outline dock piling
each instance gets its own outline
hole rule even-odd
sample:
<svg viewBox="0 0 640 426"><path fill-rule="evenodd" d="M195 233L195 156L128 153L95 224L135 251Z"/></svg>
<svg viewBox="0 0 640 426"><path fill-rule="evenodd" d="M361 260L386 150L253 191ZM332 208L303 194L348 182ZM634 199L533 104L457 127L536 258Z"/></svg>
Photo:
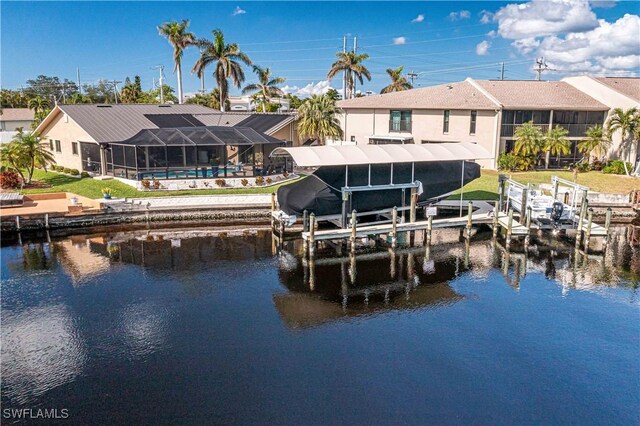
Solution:
<svg viewBox="0 0 640 426"><path fill-rule="evenodd" d="M49 224L49 213L45 213L44 217L45 223L45 229L49 229L50 225Z"/></svg>
<svg viewBox="0 0 640 426"><path fill-rule="evenodd" d="M350 243L350 247L352 252L355 251L356 244L357 226L357 213L355 209L352 211L351 218L351 228Z"/></svg>
<svg viewBox="0 0 640 426"><path fill-rule="evenodd" d="M303 232L307 232L308 230L308 211L305 209L303 212Z"/></svg>
<svg viewBox="0 0 640 426"><path fill-rule="evenodd" d="M312 212L309 218L309 254L311 257L314 253L315 249L315 214L313 213Z"/></svg>
<svg viewBox="0 0 640 426"><path fill-rule="evenodd" d="M398 212L397 207L393 206L392 217L392 227L391 234L392 238L391 240L392 248L396 248L397 244L397 216Z"/></svg>
<svg viewBox="0 0 640 426"><path fill-rule="evenodd" d="M499 222L498 222L500 210L500 204L497 200L494 206L494 210L493 214L494 214L492 223L493 227L493 238L495 239L497 236L499 228Z"/></svg>
<svg viewBox="0 0 640 426"><path fill-rule="evenodd" d="M609 239L609 229L611 224L612 216L612 211L611 207L608 207L606 212L605 219L605 245L608 243Z"/></svg>
<svg viewBox="0 0 640 426"><path fill-rule="evenodd" d="M468 201L468 214L466 226L466 238L470 238L471 236L472 221L473 209L473 203L472 201Z"/></svg>
<svg viewBox="0 0 640 426"><path fill-rule="evenodd" d="M525 225L527 229L527 233L525 237L525 246L529 246L528 245L530 241L531 228L532 216L532 208L531 206L527 206L525 222Z"/></svg>
<svg viewBox="0 0 640 426"><path fill-rule="evenodd" d="M410 216L410 222L412 223L416 222L416 217L417 199L417 195L416 188L411 188L411 195Z"/></svg>
<svg viewBox="0 0 640 426"><path fill-rule="evenodd" d="M20 219L19 215L16 215L15 221L16 223L16 229L19 233L21 229L20 223Z"/></svg>
<svg viewBox="0 0 640 426"><path fill-rule="evenodd" d="M585 251L588 251L589 247L590 240L592 227L593 217L593 208L589 208L588 213L587 224L585 236L584 247Z"/></svg>
<svg viewBox="0 0 640 426"><path fill-rule="evenodd" d="M514 214L513 208L509 208L508 214L508 218L506 236L506 243L507 247L510 245L511 241L512 234L513 220L513 212Z"/></svg>
<svg viewBox="0 0 640 426"><path fill-rule="evenodd" d="M586 199L586 191L584 191L578 221L578 227L576 235L576 247L580 247L582 240L582 230L586 214L586 211L588 207L588 203Z"/></svg>

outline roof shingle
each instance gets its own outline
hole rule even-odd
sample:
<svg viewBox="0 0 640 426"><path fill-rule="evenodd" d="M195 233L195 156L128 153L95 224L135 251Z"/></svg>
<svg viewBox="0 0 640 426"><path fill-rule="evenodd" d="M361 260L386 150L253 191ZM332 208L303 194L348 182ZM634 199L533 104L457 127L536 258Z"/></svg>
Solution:
<svg viewBox="0 0 640 426"><path fill-rule="evenodd" d="M34 118L34 111L28 108L0 108L0 121L32 121Z"/></svg>
<svg viewBox="0 0 640 426"><path fill-rule="evenodd" d="M618 92L639 102L640 102L640 78L634 77L597 77L596 80L605 85Z"/></svg>

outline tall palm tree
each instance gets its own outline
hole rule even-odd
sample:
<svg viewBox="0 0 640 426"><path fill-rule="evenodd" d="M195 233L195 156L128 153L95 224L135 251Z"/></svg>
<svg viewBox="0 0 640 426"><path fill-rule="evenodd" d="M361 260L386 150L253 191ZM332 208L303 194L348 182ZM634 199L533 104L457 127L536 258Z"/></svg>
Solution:
<svg viewBox="0 0 640 426"><path fill-rule="evenodd" d="M337 61L333 63L327 75L327 79L331 79L344 70L346 73L346 78L347 98L351 98L355 96L355 84L356 78L363 85L363 75L369 81L372 79L369 70L361 63L370 57L366 53L358 54L353 51L336 53Z"/></svg>
<svg viewBox="0 0 640 426"><path fill-rule="evenodd" d="M586 138L578 142L577 148L586 158L587 156L590 163L591 159L592 154L597 158L601 158L605 156L611 145L611 140L606 135L603 127L599 124L586 128Z"/></svg>
<svg viewBox="0 0 640 426"><path fill-rule="evenodd" d="M312 137L318 140L323 146L328 137L342 137L343 133L338 120L336 116L339 111L336 106L335 102L329 97L325 95L314 95L302 103L298 110L299 119L298 126L298 131L300 138Z"/></svg>
<svg viewBox="0 0 640 426"><path fill-rule="evenodd" d="M181 62L184 50L189 46L196 43L196 36L188 30L189 24L190 24L189 20L182 20L181 22L173 21L166 22L157 27L159 34L167 39L174 49L173 53L174 67L173 71L177 77L178 99L179 104L183 103L182 75Z"/></svg>
<svg viewBox="0 0 640 426"><path fill-rule="evenodd" d="M212 31L213 35L213 41L202 39L197 42L201 50L200 56L192 70L199 78L204 74L206 67L212 63L216 63L214 74L220 93L220 109L224 112L224 106L228 96L228 79L231 79L234 85L239 89L245 78L241 63L251 66L252 63L248 56L240 50L239 46L235 43L226 44L222 31L218 29Z"/></svg>
<svg viewBox="0 0 640 426"><path fill-rule="evenodd" d="M551 155L556 155L559 162L559 155L568 155L571 151L571 147L569 139L567 137L569 133L567 129L557 125L555 128L550 129L544 137L543 142L543 150L546 151L545 168L548 169Z"/></svg>
<svg viewBox="0 0 640 426"><path fill-rule="evenodd" d="M250 84L243 88L242 93L246 94L250 92L257 92L262 98L263 113L266 112L267 105L270 101L272 97L280 97L284 96L284 92L277 86L284 83L286 79L282 77L272 77L270 68L262 68L254 64L253 70L258 77L259 82Z"/></svg>
<svg viewBox="0 0 640 426"><path fill-rule="evenodd" d="M536 156L541 150L543 146L543 139L544 137L542 132L538 127L534 126L532 121L529 121L516 128L514 134L515 140L514 153L518 155L526 156Z"/></svg>
<svg viewBox="0 0 640 426"><path fill-rule="evenodd" d="M46 143L41 142L41 140L34 132L26 134L24 133L18 133L14 140L21 147L25 162L27 166L27 177L26 182L27 184L31 183L32 178L36 165L42 167L46 170L46 166L50 164L55 164L55 159L52 153L50 152Z"/></svg>
<svg viewBox="0 0 640 426"><path fill-rule="evenodd" d="M387 93L408 90L413 88L412 84L407 81L406 77L403 76L402 73L404 67L402 66L395 69L389 68L386 71L389 76L391 80L391 84L385 87L381 91L382 94Z"/></svg>
<svg viewBox="0 0 640 426"><path fill-rule="evenodd" d="M640 139L640 115L637 108L633 107L625 111L621 108L615 108L607 123L607 132L610 138L615 133L619 131L621 134L621 143L620 150L625 152L626 156L622 156L625 172L628 176L629 174L627 163L629 152L635 139Z"/></svg>
<svg viewBox="0 0 640 426"><path fill-rule="evenodd" d="M28 101L28 108L33 110L36 115L40 114L47 110L50 106L50 104L48 100L39 96L33 98Z"/></svg>

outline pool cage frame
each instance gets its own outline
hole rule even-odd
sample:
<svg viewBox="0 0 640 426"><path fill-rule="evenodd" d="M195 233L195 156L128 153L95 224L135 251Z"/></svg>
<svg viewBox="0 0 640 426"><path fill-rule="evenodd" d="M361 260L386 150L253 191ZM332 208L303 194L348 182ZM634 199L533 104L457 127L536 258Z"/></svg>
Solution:
<svg viewBox="0 0 640 426"><path fill-rule="evenodd" d="M173 179L214 178L263 176L285 171L288 165L286 161L274 161L269 158L270 152L277 147L286 145L286 142L258 132L251 128L245 127L203 126L199 127L144 129L126 141L103 144L105 158L106 174L131 180L158 179L168 180ZM261 156L260 162L257 155Z"/></svg>

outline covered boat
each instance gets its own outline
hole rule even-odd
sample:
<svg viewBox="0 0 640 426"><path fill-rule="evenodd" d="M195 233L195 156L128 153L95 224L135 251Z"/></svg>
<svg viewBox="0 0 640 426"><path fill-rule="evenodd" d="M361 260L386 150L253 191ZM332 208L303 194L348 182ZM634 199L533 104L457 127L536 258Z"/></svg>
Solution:
<svg viewBox="0 0 640 426"><path fill-rule="evenodd" d="M398 145L330 146L286 148L276 148L271 156L290 156L299 167L315 167L315 171L307 178L279 188L277 195L280 210L290 216L300 216L305 210L318 216L344 214L346 207L362 212L379 210L409 205L412 191L419 195L418 201L423 203L443 196L456 190L480 176L480 166L470 160L488 158L489 153L478 145L469 143L446 143L442 144Z"/></svg>

